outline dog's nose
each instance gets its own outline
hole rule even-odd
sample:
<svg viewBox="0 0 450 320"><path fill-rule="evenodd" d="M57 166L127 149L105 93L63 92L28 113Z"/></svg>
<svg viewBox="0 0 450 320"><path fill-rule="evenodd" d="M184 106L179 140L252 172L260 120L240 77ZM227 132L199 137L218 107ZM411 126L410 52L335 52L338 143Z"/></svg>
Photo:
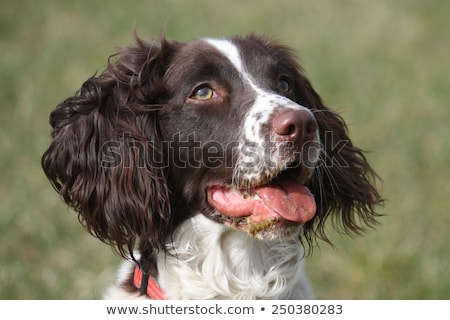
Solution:
<svg viewBox="0 0 450 320"><path fill-rule="evenodd" d="M292 142L298 145L302 145L307 142L312 140L316 137L316 132L318 127L317 122L311 112L307 110L296 110L290 109L278 112L271 120L271 126L273 131L276 135L276 140L281 141Z"/></svg>

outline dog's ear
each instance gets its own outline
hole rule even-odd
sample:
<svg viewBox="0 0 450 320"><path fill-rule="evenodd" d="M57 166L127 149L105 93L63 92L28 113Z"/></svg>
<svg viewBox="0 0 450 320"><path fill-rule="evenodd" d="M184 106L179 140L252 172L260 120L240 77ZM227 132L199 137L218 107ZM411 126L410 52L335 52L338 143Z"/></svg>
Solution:
<svg viewBox="0 0 450 320"><path fill-rule="evenodd" d="M79 213L79 219L92 234L107 243L114 245L122 256L131 254L138 244L142 250L153 250L161 247L162 242L171 231L172 215L160 138L158 132L157 115L160 104L160 97L164 96L164 85L161 80L178 44L162 40L156 44L146 43L136 36L136 45L123 49L116 55L109 58L107 69L101 75L92 77L86 81L76 95L65 100L50 114L50 123L53 129L51 145L41 158L42 166L48 178L67 204Z"/></svg>
<svg viewBox="0 0 450 320"><path fill-rule="evenodd" d="M311 181L308 186L316 198L317 208L317 213L315 218L307 223L305 227L305 234L307 241L311 242L314 234L327 241L324 222L332 213L332 221L338 229L350 234L360 234L369 227L373 227L377 222L378 214L375 207L382 204L383 200L376 187L376 182L379 178L368 162L362 150L354 145L349 137L346 124L340 116L327 108L319 95L313 88L309 80L301 75L300 94L301 99L300 103L311 108L318 123L321 143L321 152L320 161Z"/></svg>

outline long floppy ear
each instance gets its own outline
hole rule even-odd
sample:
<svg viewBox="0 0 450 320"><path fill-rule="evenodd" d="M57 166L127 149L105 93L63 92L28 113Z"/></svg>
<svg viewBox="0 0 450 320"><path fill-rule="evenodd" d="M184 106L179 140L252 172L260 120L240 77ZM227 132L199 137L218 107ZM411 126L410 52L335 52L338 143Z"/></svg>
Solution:
<svg viewBox="0 0 450 320"><path fill-rule="evenodd" d="M117 55L109 57L107 69L101 75L88 78L76 95L65 100L50 115L53 141L42 157L42 166L48 178L67 204L77 212L80 220L90 233L107 243L117 247L119 253L123 256L131 254L138 244L142 250L151 250L161 248L163 241L170 232L173 220L165 169L157 123L157 114L160 107L159 98L164 95L164 89L161 79L177 45L163 40L156 44L148 44L136 36L136 46L122 49Z"/></svg>
<svg viewBox="0 0 450 320"><path fill-rule="evenodd" d="M306 77L302 76L302 103L312 108L318 124L322 148L320 162L309 185L310 190L316 196L317 210L316 218L307 223L305 229L306 240L310 243L315 235L329 242L325 230L325 219L332 214L332 221L337 228L349 234L360 234L375 225L380 214L376 212L376 207L384 203L376 187L376 182L379 178L368 162L362 150L354 145L349 137L346 124L341 117L327 108Z"/></svg>

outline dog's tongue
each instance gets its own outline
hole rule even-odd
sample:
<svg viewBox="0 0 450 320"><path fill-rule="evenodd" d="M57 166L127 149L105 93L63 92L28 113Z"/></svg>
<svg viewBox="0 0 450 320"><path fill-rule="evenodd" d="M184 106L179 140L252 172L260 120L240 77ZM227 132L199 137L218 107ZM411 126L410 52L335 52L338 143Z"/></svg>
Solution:
<svg viewBox="0 0 450 320"><path fill-rule="evenodd" d="M255 194L259 197L250 197L245 195L244 191L238 190L223 186L213 186L208 191L208 198L210 203L217 211L226 216L235 217L249 216L253 222L258 222L267 220L276 217L281 217L287 220L303 223L307 222L314 217L316 210L316 206L314 198L307 187L292 180L284 176L275 182L254 189Z"/></svg>

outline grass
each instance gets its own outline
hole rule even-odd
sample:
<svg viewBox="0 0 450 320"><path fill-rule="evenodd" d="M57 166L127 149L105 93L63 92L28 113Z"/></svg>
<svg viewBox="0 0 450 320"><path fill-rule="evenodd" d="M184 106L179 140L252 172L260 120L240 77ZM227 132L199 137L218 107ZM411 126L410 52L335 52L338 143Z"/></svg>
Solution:
<svg viewBox="0 0 450 320"><path fill-rule="evenodd" d="M39 158L50 142L48 115L58 103L76 91L84 80L105 67L106 59L119 46L130 44L132 25L146 38L156 37L166 24L166 37L183 41L205 36L225 36L256 31L274 36L297 50L313 83L324 99L347 120L355 143L372 152L367 156L383 179L382 193L389 200L381 211L386 215L377 229L363 237L352 239L330 230L336 249L320 242L306 266L319 299L450 299L450 256L448 227L450 223L450 70L448 38L450 3L446 1L379 1L365 2L350 0L345 2L277 1L266 0L252 3L240 1L171 1L126 2L62 1L2 1L0 16L0 219L0 299L87 299L100 297L104 287L112 281L119 260L108 247L82 230L75 215L64 206L43 175Z"/></svg>

